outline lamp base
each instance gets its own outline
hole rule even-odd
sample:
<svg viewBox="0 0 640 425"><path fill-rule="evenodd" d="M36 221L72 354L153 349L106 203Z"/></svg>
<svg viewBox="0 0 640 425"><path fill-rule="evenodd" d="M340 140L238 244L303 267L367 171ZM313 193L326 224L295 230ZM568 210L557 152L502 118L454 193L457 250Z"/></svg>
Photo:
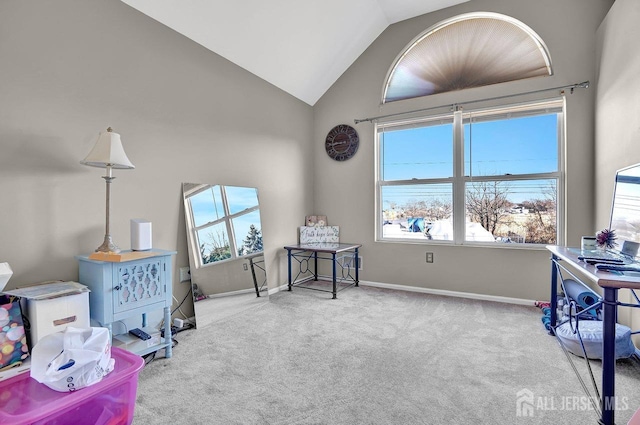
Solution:
<svg viewBox="0 0 640 425"><path fill-rule="evenodd" d="M98 252L113 253L118 253L121 251L119 247L113 243L111 236L107 234L106 233L104 241L101 246L100 246L94 251Z"/></svg>

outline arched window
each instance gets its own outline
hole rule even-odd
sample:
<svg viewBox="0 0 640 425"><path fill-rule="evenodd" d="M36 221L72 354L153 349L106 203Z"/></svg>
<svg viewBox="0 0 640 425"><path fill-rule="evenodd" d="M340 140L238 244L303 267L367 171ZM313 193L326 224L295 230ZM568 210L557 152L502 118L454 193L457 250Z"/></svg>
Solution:
<svg viewBox="0 0 640 425"><path fill-rule="evenodd" d="M553 74L550 55L542 39L530 28L518 20L505 15L488 12L476 12L457 16L439 23L428 29L413 40L396 59L389 72L383 90L382 103L390 102L452 91L541 76L549 76Z"/></svg>

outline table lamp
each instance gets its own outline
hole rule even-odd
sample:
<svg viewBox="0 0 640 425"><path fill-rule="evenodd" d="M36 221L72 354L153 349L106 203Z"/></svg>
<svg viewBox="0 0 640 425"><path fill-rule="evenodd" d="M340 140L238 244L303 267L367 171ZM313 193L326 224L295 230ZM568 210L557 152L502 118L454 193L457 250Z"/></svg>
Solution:
<svg viewBox="0 0 640 425"><path fill-rule="evenodd" d="M119 134L112 131L110 126L105 132L101 132L95 145L92 150L85 159L81 161L81 164L94 167L106 168L108 174L104 177L106 184L106 221L104 242L94 251L109 253L119 253L120 249L113 243L110 233L110 189L111 183L114 178L112 175L112 169L131 169L135 168L133 164L128 159L124 151Z"/></svg>

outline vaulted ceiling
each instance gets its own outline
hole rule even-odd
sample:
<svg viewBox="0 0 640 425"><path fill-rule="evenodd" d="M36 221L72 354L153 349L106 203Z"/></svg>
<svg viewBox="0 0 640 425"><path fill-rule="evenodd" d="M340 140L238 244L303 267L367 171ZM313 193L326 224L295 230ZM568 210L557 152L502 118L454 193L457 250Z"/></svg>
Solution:
<svg viewBox="0 0 640 425"><path fill-rule="evenodd" d="M231 0L194 0L187 2L175 0L121 0L131 6L310 105L314 105L317 101L343 73L389 25L407 19L470 0Z"/></svg>

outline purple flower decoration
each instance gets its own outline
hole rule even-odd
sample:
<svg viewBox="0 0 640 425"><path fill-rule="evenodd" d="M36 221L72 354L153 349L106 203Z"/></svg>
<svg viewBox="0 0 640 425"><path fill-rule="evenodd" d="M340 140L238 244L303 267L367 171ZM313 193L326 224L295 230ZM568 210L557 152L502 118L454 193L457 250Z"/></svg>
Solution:
<svg viewBox="0 0 640 425"><path fill-rule="evenodd" d="M599 247L613 248L616 244L616 238L615 231L611 229L604 229L596 234L596 240Z"/></svg>

